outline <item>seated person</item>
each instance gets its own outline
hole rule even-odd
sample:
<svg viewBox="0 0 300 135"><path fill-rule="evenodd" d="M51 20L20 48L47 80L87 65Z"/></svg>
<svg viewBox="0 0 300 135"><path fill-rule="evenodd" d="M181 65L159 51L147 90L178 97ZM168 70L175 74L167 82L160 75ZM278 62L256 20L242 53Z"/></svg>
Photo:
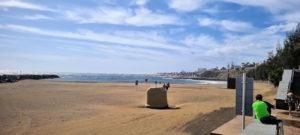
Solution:
<svg viewBox="0 0 300 135"><path fill-rule="evenodd" d="M254 111L253 116L256 116L257 119L260 120L261 123L266 124L276 124L277 128L277 132L279 132L279 122L280 124L281 120L279 120L275 117L271 115L270 114L268 111L268 106L263 100L262 102L263 96L261 94L257 94L259 95L256 95L256 101L252 104L253 110Z"/></svg>

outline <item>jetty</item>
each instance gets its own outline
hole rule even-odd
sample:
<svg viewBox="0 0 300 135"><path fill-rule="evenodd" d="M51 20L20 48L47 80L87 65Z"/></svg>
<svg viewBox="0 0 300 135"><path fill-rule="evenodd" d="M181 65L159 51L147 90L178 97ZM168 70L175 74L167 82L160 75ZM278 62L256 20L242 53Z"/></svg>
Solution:
<svg viewBox="0 0 300 135"><path fill-rule="evenodd" d="M16 82L21 80L30 79L36 80L43 79L50 79L59 78L59 76L54 74L42 74L38 75L34 74L23 74L21 75L0 75L0 83Z"/></svg>

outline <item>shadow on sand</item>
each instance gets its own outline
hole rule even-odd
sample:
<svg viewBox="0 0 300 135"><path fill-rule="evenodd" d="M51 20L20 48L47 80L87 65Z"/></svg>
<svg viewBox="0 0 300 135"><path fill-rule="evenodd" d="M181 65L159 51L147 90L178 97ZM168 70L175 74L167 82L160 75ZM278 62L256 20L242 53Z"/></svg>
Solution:
<svg viewBox="0 0 300 135"><path fill-rule="evenodd" d="M283 123L284 126L290 126L298 128L300 128L300 124L299 120L289 120L285 119Z"/></svg>
<svg viewBox="0 0 300 135"><path fill-rule="evenodd" d="M210 134L210 132L232 119L236 116L235 113L235 108L233 107L229 108L223 108L219 109L207 114L203 114L201 113L193 120L188 122L184 125L182 127L184 132L191 133L189 134L196 135L203 135Z"/></svg>
<svg viewBox="0 0 300 135"><path fill-rule="evenodd" d="M298 112L292 111L292 114L293 118L300 119L300 112ZM287 111L285 112L277 112L279 113L287 116L288 114L289 116L289 112Z"/></svg>
<svg viewBox="0 0 300 135"><path fill-rule="evenodd" d="M137 108L147 108L152 109L163 110L167 110L171 109L169 110L173 109L171 110L176 109L174 110L179 109L180 109L180 107L172 106L170 106L162 108L155 108L148 106L137 106Z"/></svg>

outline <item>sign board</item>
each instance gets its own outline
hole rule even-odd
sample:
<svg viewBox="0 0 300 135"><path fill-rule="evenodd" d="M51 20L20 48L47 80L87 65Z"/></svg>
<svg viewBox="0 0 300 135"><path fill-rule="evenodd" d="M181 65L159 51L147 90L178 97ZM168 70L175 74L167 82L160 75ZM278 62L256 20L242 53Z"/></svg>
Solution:
<svg viewBox="0 0 300 135"><path fill-rule="evenodd" d="M254 82L253 78L247 78L246 81L246 86L245 103L245 115L248 116L253 116L253 111L252 107L253 99L253 82ZM242 82L242 78L236 78L236 115L242 115L242 100L243 92L242 88L243 86Z"/></svg>

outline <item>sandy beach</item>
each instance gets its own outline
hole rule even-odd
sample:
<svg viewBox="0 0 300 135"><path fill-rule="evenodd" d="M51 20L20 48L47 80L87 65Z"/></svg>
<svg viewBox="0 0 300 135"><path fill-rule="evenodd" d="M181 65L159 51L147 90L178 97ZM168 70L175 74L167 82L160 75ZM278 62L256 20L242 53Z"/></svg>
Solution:
<svg viewBox="0 0 300 135"><path fill-rule="evenodd" d="M207 134L211 131L224 123L232 119L235 115L235 90L231 89L226 89L226 85L180 84L172 84L168 92L168 102L171 109L153 109L145 108L147 88L156 86L153 84L140 84L137 89L133 83L101 83L67 82L60 82L40 80L26 80L14 83L6 83L0 84L0 135L21 135L25 134L32 135L108 135L122 135L126 134L130 135L153 134L162 135L160 134L181 135ZM274 103L274 98L276 93L276 89L266 83L258 83L256 82L254 86L255 90L254 94L261 93L265 95L265 100Z"/></svg>

